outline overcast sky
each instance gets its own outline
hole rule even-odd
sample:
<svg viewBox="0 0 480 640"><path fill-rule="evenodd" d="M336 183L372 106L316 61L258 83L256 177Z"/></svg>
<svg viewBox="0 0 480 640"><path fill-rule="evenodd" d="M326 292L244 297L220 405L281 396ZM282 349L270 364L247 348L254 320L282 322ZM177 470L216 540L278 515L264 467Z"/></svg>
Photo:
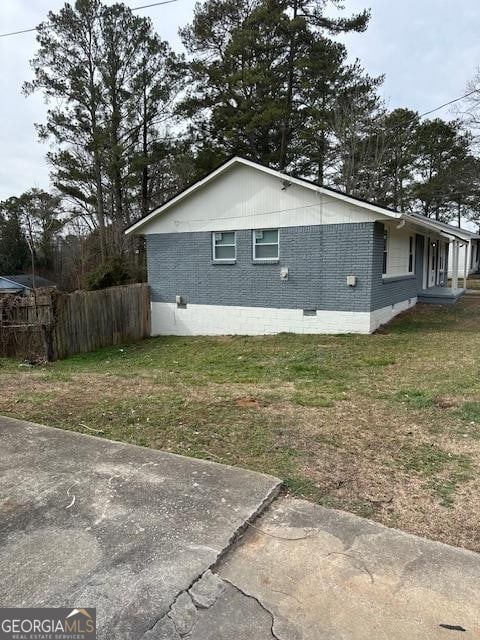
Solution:
<svg viewBox="0 0 480 640"><path fill-rule="evenodd" d="M373 75L386 74L386 79L381 92L390 108L401 106L426 111L462 94L480 62L480 0L378 0L344 0L347 10L356 11L369 7L373 10L371 22L367 33L350 35L346 39L351 58L358 57L367 71ZM48 169L44 160L47 146L37 141L34 123L43 121L45 109L40 96L24 97L21 93L22 82L31 78L29 61L35 50L35 33L29 33L0 39L0 199L19 194L33 186L49 188ZM36 26L45 16L49 9L56 11L64 4L61 0L0 0L0 34ZM151 17L159 34L176 48L180 46L177 34L178 28L191 20L195 0L178 0L178 2L144 10L140 12ZM153 0L124 0L132 7L153 2ZM447 118L450 113L446 110L439 113Z"/></svg>

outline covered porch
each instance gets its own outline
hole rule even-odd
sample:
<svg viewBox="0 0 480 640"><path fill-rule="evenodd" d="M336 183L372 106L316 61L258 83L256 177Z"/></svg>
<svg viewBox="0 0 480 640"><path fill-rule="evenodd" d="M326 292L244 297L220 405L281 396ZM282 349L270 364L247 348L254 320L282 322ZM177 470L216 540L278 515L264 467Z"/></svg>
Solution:
<svg viewBox="0 0 480 640"><path fill-rule="evenodd" d="M459 275L459 255L460 247L465 245L465 240L443 233L439 239L426 238L426 249L424 253L422 287L419 291L417 297L418 302L433 304L455 304L465 293L467 285L468 270L466 260L464 266L463 273ZM448 257L451 251L452 258L452 276L450 282L448 278Z"/></svg>
<svg viewBox="0 0 480 640"><path fill-rule="evenodd" d="M417 301L421 303L440 304L454 304L458 299L464 295L466 289L462 288L453 289L451 286L436 286L425 289L422 289L418 294Z"/></svg>

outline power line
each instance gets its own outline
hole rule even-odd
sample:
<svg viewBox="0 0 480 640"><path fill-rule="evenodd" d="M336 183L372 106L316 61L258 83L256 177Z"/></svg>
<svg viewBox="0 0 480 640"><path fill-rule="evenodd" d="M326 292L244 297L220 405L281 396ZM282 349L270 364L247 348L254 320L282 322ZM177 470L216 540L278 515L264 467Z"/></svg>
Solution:
<svg viewBox="0 0 480 640"><path fill-rule="evenodd" d="M149 8L172 3L179 0L163 0L163 1L136 7L132 7L130 11L136 11ZM0 38L12 36L37 31L37 27L33 28L22 30L1 34L0 33Z"/></svg>
<svg viewBox="0 0 480 640"><path fill-rule="evenodd" d="M270 216L294 211L297 212L318 208L318 215L317 218L320 222L324 219L324 207L325 203L322 199L317 202L312 204L273 210L263 211L255 211L249 214L248 217ZM362 202L394 213L410 215L412 212L408 211L396 211L381 204L377 204L373 201L357 197L352 194L339 191L336 189L332 189L325 185L314 185L325 189L328 193L324 193L316 192L320 196L326 196L330 198L335 198L335 193L348 197L360 203L360 207ZM241 213L233 216L226 216L221 218L222 221L238 220L245 218L244 214ZM190 219L183 224L189 224L192 222L211 222L211 218L196 219ZM445 192L435 194L436 198L445 195L465 195L462 193L450 193ZM433 222L436 220L420 213L414 212L417 215L422 215L425 219ZM343 203L335 202L334 205L340 207ZM142 217L131 225L132 226L143 219ZM451 226L455 230L459 227ZM169 201L162 203L161 207ZM284 174L288 178L288 174ZM313 210L313 214L317 213ZM422 200L417 197L417 200Z"/></svg>
<svg viewBox="0 0 480 640"><path fill-rule="evenodd" d="M408 130L415 124L416 120L420 120L424 117L442 109L445 107L460 101L476 93L480 93L480 89L475 89L461 96L455 98L434 108L422 113L418 114L412 111L412 115L408 114L394 125L390 128L389 132L393 131L401 127L405 127L403 133L408 133ZM384 114L381 114L376 117L374 123L380 129L382 125L381 120ZM390 115L393 111L386 115Z"/></svg>
<svg viewBox="0 0 480 640"><path fill-rule="evenodd" d="M462 100L480 91L480 89L474 89L474 90L446 102L436 107L418 115L419 119L436 112L444 108ZM164 1L152 3L131 8L132 11L136 11L176 2L179 0L162 0ZM22 30L1 34L0 33L0 38L13 36L36 31L37 27L29 29ZM396 126L402 126L400 122Z"/></svg>
<svg viewBox="0 0 480 640"><path fill-rule="evenodd" d="M475 89L459 97L453 99L437 107L430 110L417 115L414 112L414 116L413 120L416 118L420 119L437 111L445 107L455 103L472 95L476 93L480 93L480 87L479 89ZM402 121L398 122L392 127L390 131L405 126L405 133L414 123L408 115L404 120L405 124ZM175 135L162 138L162 140L179 140L188 138L188 134L181 134L177 136ZM175 0L169 0L172 1L177 1ZM409 124L407 125L407 121ZM377 126L381 126L380 124Z"/></svg>
<svg viewBox="0 0 480 640"><path fill-rule="evenodd" d="M159 5L163 5L179 1L177 0L164 0L164 1L137 7L131 8L132 11L135 11L148 8L157 6Z"/></svg>
<svg viewBox="0 0 480 640"><path fill-rule="evenodd" d="M0 34L0 38L12 36L25 33L32 32L37 30L37 28L31 28L33 29L29 29L12 32L3 34Z"/></svg>
<svg viewBox="0 0 480 640"><path fill-rule="evenodd" d="M423 113L419 115L419 119L425 116L435 112L445 107L455 103L468 97L480 91L480 89L475 89L471 91L464 95L451 100L435 108Z"/></svg>

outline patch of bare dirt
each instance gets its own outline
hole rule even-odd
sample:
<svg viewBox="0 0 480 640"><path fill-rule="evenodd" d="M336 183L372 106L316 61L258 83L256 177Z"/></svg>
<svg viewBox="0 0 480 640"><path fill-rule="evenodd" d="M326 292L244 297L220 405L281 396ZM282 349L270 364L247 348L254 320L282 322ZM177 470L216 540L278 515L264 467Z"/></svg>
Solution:
<svg viewBox="0 0 480 640"><path fill-rule="evenodd" d="M260 408L262 405L259 400L253 397L243 397L235 399L234 404L239 407L252 408Z"/></svg>
<svg viewBox="0 0 480 640"><path fill-rule="evenodd" d="M445 409L462 406L462 401L460 398L451 396L438 396L433 399L435 405L440 408Z"/></svg>

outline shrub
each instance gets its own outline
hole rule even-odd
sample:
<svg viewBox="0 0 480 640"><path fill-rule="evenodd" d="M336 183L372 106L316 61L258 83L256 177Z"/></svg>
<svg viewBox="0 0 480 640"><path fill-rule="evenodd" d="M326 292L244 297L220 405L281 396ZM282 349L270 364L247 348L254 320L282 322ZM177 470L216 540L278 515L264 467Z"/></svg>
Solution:
<svg viewBox="0 0 480 640"><path fill-rule="evenodd" d="M89 290L96 290L126 284L131 281L131 276L128 269L124 264L120 258L113 258L98 267L87 275L86 283Z"/></svg>

